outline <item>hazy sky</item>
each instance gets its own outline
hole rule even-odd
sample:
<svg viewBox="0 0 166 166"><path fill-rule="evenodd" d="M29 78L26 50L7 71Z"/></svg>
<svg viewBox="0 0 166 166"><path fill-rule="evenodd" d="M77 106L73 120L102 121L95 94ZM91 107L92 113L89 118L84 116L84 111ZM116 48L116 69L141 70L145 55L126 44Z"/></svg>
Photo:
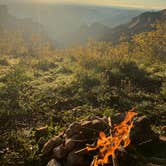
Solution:
<svg viewBox="0 0 166 166"><path fill-rule="evenodd" d="M65 2L69 3L86 4L91 4L109 6L119 6L130 7L145 8L162 9L166 8L166 0L0 0L0 2L5 2L3 3L9 2L7 3L20 2L34 2L51 3L61 3Z"/></svg>

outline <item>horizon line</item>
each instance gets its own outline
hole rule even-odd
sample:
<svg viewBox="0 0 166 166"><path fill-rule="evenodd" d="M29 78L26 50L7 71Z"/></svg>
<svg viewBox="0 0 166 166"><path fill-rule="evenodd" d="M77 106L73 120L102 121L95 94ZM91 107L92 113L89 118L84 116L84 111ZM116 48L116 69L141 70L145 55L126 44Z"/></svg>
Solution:
<svg viewBox="0 0 166 166"><path fill-rule="evenodd" d="M102 4L104 5L89 3L82 3L66 2L32 2L28 1L30 2L6 2L7 3L0 2L0 5L4 5L17 4L41 4L39 5L48 4L63 5L69 5L84 6L91 6L102 7L111 8L109 7L122 8L127 8L133 10L131 9L146 10L162 10L166 9L166 8L158 7L148 7L142 6L138 5L140 6L130 5L115 5L117 4L111 5L106 5Z"/></svg>

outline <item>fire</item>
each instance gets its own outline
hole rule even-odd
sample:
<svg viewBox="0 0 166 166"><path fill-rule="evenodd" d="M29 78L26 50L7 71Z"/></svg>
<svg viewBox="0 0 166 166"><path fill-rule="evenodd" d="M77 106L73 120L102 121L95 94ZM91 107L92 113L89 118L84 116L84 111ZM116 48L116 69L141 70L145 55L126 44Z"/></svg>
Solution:
<svg viewBox="0 0 166 166"><path fill-rule="evenodd" d="M93 151L99 149L99 154L95 157L93 162L93 166L97 166L107 164L109 163L109 158L111 155L113 159L114 158L115 152L120 146L127 147L130 143L130 139L129 137L130 131L133 126L133 122L132 120L135 115L137 115L133 108L132 110L127 112L124 120L118 125L114 126L114 129L110 132L110 136L107 137L104 132L101 131L99 134L99 138L97 142L97 146L94 148L87 147L86 149L89 151Z"/></svg>

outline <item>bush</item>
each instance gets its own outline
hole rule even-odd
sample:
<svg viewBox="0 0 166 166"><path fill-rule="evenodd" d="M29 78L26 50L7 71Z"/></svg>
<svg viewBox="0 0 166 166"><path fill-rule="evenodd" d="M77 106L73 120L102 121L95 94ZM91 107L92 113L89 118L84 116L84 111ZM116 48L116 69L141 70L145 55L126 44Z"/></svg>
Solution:
<svg viewBox="0 0 166 166"><path fill-rule="evenodd" d="M139 67L135 62L126 62L128 63L123 63L120 67L120 72L125 76L123 77L129 78L129 79L133 85L134 86L139 89L141 89L148 92L151 92L156 93L154 92L159 91L159 89L161 86L161 81L160 79L156 77L152 78L149 73L144 70L140 68Z"/></svg>
<svg viewBox="0 0 166 166"><path fill-rule="evenodd" d="M36 68L43 71L47 71L51 69L52 68L58 67L57 66L55 63L47 61L48 60L39 60L39 61L36 66Z"/></svg>
<svg viewBox="0 0 166 166"><path fill-rule="evenodd" d="M8 66L9 64L8 60L5 58L0 58L0 65L4 66Z"/></svg>
<svg viewBox="0 0 166 166"><path fill-rule="evenodd" d="M161 94L164 99L166 100L166 83L163 83L161 90Z"/></svg>
<svg viewBox="0 0 166 166"><path fill-rule="evenodd" d="M10 110L14 110L19 108L19 99L20 93L23 87L24 83L30 80L30 78L26 75L25 70L23 66L16 66L10 70L4 77L4 87L1 91L0 98L1 101L6 101L3 103L5 103L4 107L9 109ZM1 106L2 108L2 105Z"/></svg>

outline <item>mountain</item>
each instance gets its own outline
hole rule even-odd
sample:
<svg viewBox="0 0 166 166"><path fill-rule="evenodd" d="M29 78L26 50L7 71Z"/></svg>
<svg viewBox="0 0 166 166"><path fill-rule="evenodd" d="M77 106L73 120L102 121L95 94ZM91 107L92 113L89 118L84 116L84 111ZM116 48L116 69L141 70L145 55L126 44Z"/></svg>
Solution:
<svg viewBox="0 0 166 166"><path fill-rule="evenodd" d="M33 34L40 34L38 33L42 34L44 31L44 30L41 24L40 24L36 22L32 21L33 20L29 18L19 19L9 14L7 7L8 6L2 5L0 5L0 27L5 30L8 31L17 32L21 32L28 35Z"/></svg>
<svg viewBox="0 0 166 166"><path fill-rule="evenodd" d="M96 22L101 30L101 26L111 28L124 23L128 22L132 18L145 11L141 9L120 8L116 7L105 7L89 5L64 4L35 4L27 3L29 4L20 3L18 4L13 4L8 6L10 13L18 18L31 18L33 21L41 23L48 34L50 38L59 42L65 45L67 45L70 41L75 44L75 40L72 41L72 38L79 38L84 35L87 29L89 35L92 30L88 30L88 28L93 28ZM85 30L82 30L84 26ZM94 30L97 31L99 30Z"/></svg>
<svg viewBox="0 0 166 166"><path fill-rule="evenodd" d="M117 26L117 27L111 29L109 33L107 32L104 34L102 40L109 41L114 42L112 43L117 43L122 35L126 36L129 40L131 37L132 36L138 34L142 32L150 31L154 29L154 26L152 26L158 22L165 21L166 21L166 9L164 10L163 10L155 12L148 12L142 13L142 14L138 16L133 18L129 23Z"/></svg>
<svg viewBox="0 0 166 166"><path fill-rule="evenodd" d="M0 5L0 54L7 54L20 56L33 55L35 56L43 54L40 51L44 48L50 48L51 50L52 45L59 47L59 45L57 42L50 39L41 24L36 22L29 18L17 18L9 13L8 10L7 6L3 5Z"/></svg>
<svg viewBox="0 0 166 166"><path fill-rule="evenodd" d="M69 34L66 34L66 39L64 45L64 46L68 46L83 45L90 39L96 39L94 40L99 41L103 38L103 34L108 33L110 32L110 28L109 27L97 22L94 23L90 25L83 25L75 31Z"/></svg>
<svg viewBox="0 0 166 166"><path fill-rule="evenodd" d="M135 17L129 22L125 24L120 25L113 28L109 28L109 27L99 23L95 23L89 26L85 26L80 28L69 37L70 36L66 37L69 39L72 38L72 40L69 40L69 43L74 45L75 44L81 44L85 43L88 39L89 38L91 38L98 41L108 41L114 43L112 44L117 44L119 41L122 35L126 37L126 39L130 39L133 35L139 34L139 33L153 30L156 27L152 26L154 25L158 22L162 21L166 21L166 10L161 10L163 11L149 12L145 12Z"/></svg>
<svg viewBox="0 0 166 166"><path fill-rule="evenodd" d="M38 41L38 43L40 39L40 43L51 43L57 46L58 48L59 44L54 40L50 39L50 38L47 33L44 29L43 25L39 23L34 21L30 18L18 18L10 14L7 6L5 5L0 5L0 37L4 37L9 38L7 36L19 34L19 35L26 44L31 45L31 42L32 38L36 38Z"/></svg>
<svg viewBox="0 0 166 166"><path fill-rule="evenodd" d="M113 43L117 43L122 35L125 35L129 40L132 35L147 31L149 31L153 29L152 25L159 21L165 20L165 16L166 10L158 11L145 12L145 10L109 7L104 7L85 5L63 4L30 4L32 3L25 4L22 3L9 6L9 13L5 13L4 8L1 14L4 17L3 19L7 27L12 27L12 29L21 30L45 34L47 33L50 39L58 41L62 47L63 46L67 47L70 46L84 44L88 39L92 39L100 41L110 41ZM5 14L7 18L5 18L3 12Z"/></svg>
<svg viewBox="0 0 166 166"><path fill-rule="evenodd" d="M112 12L114 12L114 15L109 15L109 17L100 21L100 23L101 23L112 28L121 24L125 24L125 23L130 21L132 18L146 11L142 9L137 10L135 9L126 9L126 11L123 7L121 10L113 9L111 7Z"/></svg>

